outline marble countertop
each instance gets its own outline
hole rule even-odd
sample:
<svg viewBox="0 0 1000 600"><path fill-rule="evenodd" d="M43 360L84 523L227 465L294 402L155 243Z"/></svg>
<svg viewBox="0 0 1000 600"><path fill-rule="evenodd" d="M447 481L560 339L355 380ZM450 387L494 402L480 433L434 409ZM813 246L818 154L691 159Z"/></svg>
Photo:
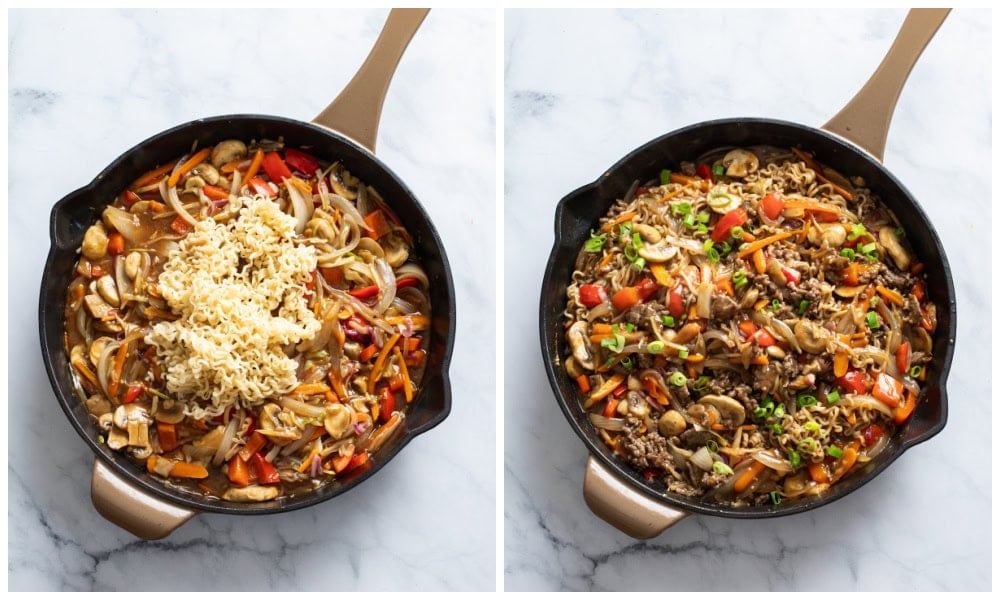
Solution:
<svg viewBox="0 0 1000 600"><path fill-rule="evenodd" d="M692 515L653 540L635 541L595 517L584 504L581 489L587 452L559 410L541 365L537 326L540 284L553 237L553 208L565 194L594 180L633 148L687 124L723 117L761 116L819 126L835 114L863 84L884 56L905 15L899 9L871 11L505 11L504 428L504 584L506 590L986 590L991 588L991 461L990 276L991 123L990 12L955 9L926 49L899 98L885 156L886 167L909 189L937 228L952 266L959 313L957 343L949 384L949 422L941 434L907 452L877 478L849 496L817 510L777 519L743 521Z"/></svg>
<svg viewBox="0 0 1000 600"><path fill-rule="evenodd" d="M441 426L415 439L389 464L359 488L317 506L290 513L252 518L202 514L159 542L142 542L99 517L89 499L92 454L70 426L55 400L40 360L37 321L37 291L47 251L49 209L60 197L84 185L124 150L163 130L199 117L238 113L264 113L309 121L339 92L365 58L384 21L387 10L266 11L15 11L8 12L9 289L22 291L9 296L8 585L10 590L494 590L496 585L495 350L483 341L495 339L495 243L496 11L432 10L404 55L384 105L377 154L420 198L446 245L453 272L459 316L451 378L454 400L451 415Z"/></svg>

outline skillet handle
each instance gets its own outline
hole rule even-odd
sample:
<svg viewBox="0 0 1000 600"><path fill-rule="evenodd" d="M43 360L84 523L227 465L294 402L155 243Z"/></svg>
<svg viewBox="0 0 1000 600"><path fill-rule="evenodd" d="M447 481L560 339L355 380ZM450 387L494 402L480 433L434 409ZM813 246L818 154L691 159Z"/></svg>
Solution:
<svg viewBox="0 0 1000 600"><path fill-rule="evenodd" d="M348 136L369 150L375 152L378 126L386 93L400 58L430 9L392 9L380 34L367 58L345 89L312 121Z"/></svg>
<svg viewBox="0 0 1000 600"><path fill-rule="evenodd" d="M107 520L144 540L156 540L167 536L198 513L173 505L153 497L119 476L110 469L99 459L95 458L92 477L92 502L99 513Z"/></svg>
<svg viewBox="0 0 1000 600"><path fill-rule="evenodd" d="M898 97L913 66L948 14L951 9L911 9L903 23L899 33L882 62L860 91L829 121L821 128L845 138L860 146L882 162L889 128Z"/></svg>
<svg viewBox="0 0 1000 600"><path fill-rule="evenodd" d="M593 513L622 532L636 539L647 539L655 537L690 514L658 502L636 490L611 472L591 454L588 459L583 488L583 492L586 503Z"/></svg>

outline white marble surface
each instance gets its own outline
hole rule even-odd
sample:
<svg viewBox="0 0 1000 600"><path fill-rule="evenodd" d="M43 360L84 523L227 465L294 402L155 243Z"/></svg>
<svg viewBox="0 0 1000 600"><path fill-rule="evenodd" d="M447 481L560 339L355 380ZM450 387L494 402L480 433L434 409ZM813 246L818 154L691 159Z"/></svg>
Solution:
<svg viewBox="0 0 1000 600"><path fill-rule="evenodd" d="M565 194L593 180L633 148L684 125L721 117L764 116L819 126L836 113L877 67L902 21L904 11L505 11L505 400L505 590L987 590L991 588L990 323L991 102L990 13L955 9L923 54L898 102L884 163L907 186L936 225L954 272L959 314L958 341L949 383L949 424L939 436L912 449L868 485L829 506L797 516L751 521L692 516L653 540L638 543L591 515L580 494L587 450L563 418L544 374L536 329L540 283L553 236L553 208Z"/></svg>
<svg viewBox="0 0 1000 600"><path fill-rule="evenodd" d="M451 415L441 426L421 436L364 485L323 504L291 513L256 518L200 515L160 542L143 543L98 516L89 499L91 453L68 423L53 396L40 359L37 325L37 291L47 250L47 221L50 207L65 194L84 185L123 151L161 130L202 116L251 112L310 120L340 91L366 56L384 21L386 10L325 11L12 11L8 15L9 202L8 281L11 290L9 310L8 583L10 590L495 590L495 351L487 341L494 339L495 98L496 11L432 10L402 60L384 106L377 154L420 198L445 241L456 285L458 328L451 374L454 399Z"/></svg>

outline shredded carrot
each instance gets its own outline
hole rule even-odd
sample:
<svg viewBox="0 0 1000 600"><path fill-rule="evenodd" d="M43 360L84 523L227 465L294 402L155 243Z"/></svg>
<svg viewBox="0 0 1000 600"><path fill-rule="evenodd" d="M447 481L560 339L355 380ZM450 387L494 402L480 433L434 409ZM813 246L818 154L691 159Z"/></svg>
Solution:
<svg viewBox="0 0 1000 600"><path fill-rule="evenodd" d="M175 187L182 176L189 171L198 165L211 155L211 148L206 147L196 153L190 158L179 166L169 177L167 183L167 187Z"/></svg>
<svg viewBox="0 0 1000 600"><path fill-rule="evenodd" d="M339 368L335 366L329 370L327 376L333 388L338 397L342 398L346 397L345 390L339 376Z"/></svg>
<svg viewBox="0 0 1000 600"><path fill-rule="evenodd" d="M384 425L375 430L368 442L367 449L373 452L379 448L397 428L401 419L401 413L397 412L393 412ZM368 461L365 459L361 464Z"/></svg>
<svg viewBox="0 0 1000 600"><path fill-rule="evenodd" d="M650 269L654 276L654 277L659 284L665 287L672 287L672 279L663 264L658 263L650 264Z"/></svg>
<svg viewBox="0 0 1000 600"><path fill-rule="evenodd" d="M802 233L799 237L798 242L799 244L803 244L806 240L812 224L812 219L806 219L805 222Z"/></svg>
<svg viewBox="0 0 1000 600"><path fill-rule="evenodd" d="M310 466L312 462L312 459L317 453L314 447L307 457L303 460L302 464L298 467L297 472L300 473L304 473Z"/></svg>
<svg viewBox="0 0 1000 600"><path fill-rule="evenodd" d="M613 325L606 323L595 323L592 327L592 334L613 334Z"/></svg>
<svg viewBox="0 0 1000 600"><path fill-rule="evenodd" d="M605 268L609 264L612 259L614 255L611 253L609 253L603 257L598 266L597 270L599 271Z"/></svg>
<svg viewBox="0 0 1000 600"><path fill-rule="evenodd" d="M400 333L395 333L381 350L375 363L371 373L368 379L368 394L374 393L375 389L375 385L381 377L384 366L392 348L401 337Z"/></svg>
<svg viewBox="0 0 1000 600"><path fill-rule="evenodd" d="M581 374L576 380L579 388L582 393L586 394L590 392L591 388L589 377L585 374Z"/></svg>
<svg viewBox="0 0 1000 600"><path fill-rule="evenodd" d="M328 404L334 404L339 403L339 397L332 390L328 390L323 394Z"/></svg>
<svg viewBox="0 0 1000 600"><path fill-rule="evenodd" d="M307 195L307 200L312 194L312 188L309 184L297 177L293 176L288 182L295 187L304 194Z"/></svg>
<svg viewBox="0 0 1000 600"><path fill-rule="evenodd" d="M588 408L595 403L603 399L612 393L625 379L624 375L620 374L614 374L598 388L594 390L585 402L584 408Z"/></svg>
<svg viewBox="0 0 1000 600"><path fill-rule="evenodd" d="M611 231L614 226L631 220L636 216L637 216L637 212L633 211L629 211L620 215L612 221L602 226L602 231L606 233Z"/></svg>
<svg viewBox="0 0 1000 600"><path fill-rule="evenodd" d="M208 472L205 467L198 464L185 462L176 462L169 473L170 477L180 478L203 479L208 477Z"/></svg>
<svg viewBox="0 0 1000 600"><path fill-rule="evenodd" d="M832 475L832 483L844 476L854 465L857 459L860 446L859 440L854 440L850 445L843 449L843 454L837 462Z"/></svg>
<svg viewBox="0 0 1000 600"><path fill-rule="evenodd" d="M689 354L686 359L688 363L699 363L705 361L705 356L701 354L696 353L694 354Z"/></svg>
<svg viewBox="0 0 1000 600"><path fill-rule="evenodd" d="M804 210L819 213L827 213L833 215L839 215L842 210L838 205L827 203L790 199L785 201L785 208L800 208Z"/></svg>
<svg viewBox="0 0 1000 600"><path fill-rule="evenodd" d="M246 174L245 174L242 181L248 181L256 175L260 168L264 157L264 153L262 149L258 148L254 155Z"/></svg>
<svg viewBox="0 0 1000 600"><path fill-rule="evenodd" d="M789 231L785 231L763 238L752 243L738 253L738 258L744 258L771 244L799 234L802 230L793 230Z"/></svg>
<svg viewBox="0 0 1000 600"><path fill-rule="evenodd" d="M766 355L758 355L750 358L748 362L749 365L763 366L769 364L769 361ZM729 362L733 364L742 364L742 359L738 357L729 358Z"/></svg>
<svg viewBox="0 0 1000 600"><path fill-rule="evenodd" d="M147 318L156 318L168 320L174 320L180 317L179 316L155 307L149 307L143 310L144 314Z"/></svg>
<svg viewBox="0 0 1000 600"><path fill-rule="evenodd" d="M117 397L117 392L121 382L122 373L127 356L130 344L121 344L116 355L111 380L108 385L108 391L112 398Z"/></svg>
<svg viewBox="0 0 1000 600"><path fill-rule="evenodd" d="M766 260L762 249L758 249L753 252L752 258L755 268L759 274L765 273L766 269Z"/></svg>
<svg viewBox="0 0 1000 600"><path fill-rule="evenodd" d="M754 305L754 310L759 312L762 308L768 304L768 300L766 299L762 299L757 301Z"/></svg>
<svg viewBox="0 0 1000 600"><path fill-rule="evenodd" d="M162 213L166 211L166 205L160 202L153 200L149 200L149 206L150 210L155 213Z"/></svg>
<svg viewBox="0 0 1000 600"><path fill-rule="evenodd" d="M292 393L297 395L301 395L305 396L323 394L328 391L330 391L330 387L324 383L320 382L318 383L314 383L302 384L295 388Z"/></svg>
<svg viewBox="0 0 1000 600"><path fill-rule="evenodd" d="M147 185L155 181L158 182L164 176L171 171L174 165L172 164L167 164L156 168L144 174L134 182L131 187L134 190Z"/></svg>
<svg viewBox="0 0 1000 600"><path fill-rule="evenodd" d="M392 349L395 357L396 357L403 380L403 384L404 396L407 403L412 402L413 394L412 383L401 351L398 345Z"/></svg>
<svg viewBox="0 0 1000 600"><path fill-rule="evenodd" d="M425 330L429 325L429 317L422 315L413 315L409 316L396 316L388 317L384 320L391 325L404 325L408 318L411 322L414 330Z"/></svg>
<svg viewBox="0 0 1000 600"><path fill-rule="evenodd" d="M905 303L903 297L896 291L888 289L881 285L878 285L875 290L886 300L897 306L902 307Z"/></svg>
<svg viewBox="0 0 1000 600"><path fill-rule="evenodd" d="M757 460L753 460L749 468L738 477L734 484L734 491L737 493L741 493L747 489L758 475L763 472L766 467Z"/></svg>
<svg viewBox="0 0 1000 600"><path fill-rule="evenodd" d="M842 350L837 350L835 354L833 366L834 370L834 377L842 377L847 373L849 358L847 353Z"/></svg>
<svg viewBox="0 0 1000 600"><path fill-rule="evenodd" d="M839 186L833 183L831 180L824 176L821 168L810 155L801 150L793 147L792 150L806 165L816 173L816 176L821 182L829 184L835 191L848 200L853 200L853 195Z"/></svg>
<svg viewBox="0 0 1000 600"><path fill-rule="evenodd" d="M96 376L87 366L83 360L76 360L71 363L79 371L81 375L85 377L94 387L99 388L99 383Z"/></svg>
<svg viewBox="0 0 1000 600"><path fill-rule="evenodd" d="M725 277L715 282L716 289L722 291L729 296L734 296L735 292L730 277Z"/></svg>
<svg viewBox="0 0 1000 600"><path fill-rule="evenodd" d="M677 173L671 173L670 178L670 183L680 183L685 185L685 186L698 184L700 191L707 191L709 182L700 178L685 175Z"/></svg>
<svg viewBox="0 0 1000 600"><path fill-rule="evenodd" d="M663 196L659 201L661 203L665 202L679 195L690 187L691 187L692 183L687 183L680 188Z"/></svg>

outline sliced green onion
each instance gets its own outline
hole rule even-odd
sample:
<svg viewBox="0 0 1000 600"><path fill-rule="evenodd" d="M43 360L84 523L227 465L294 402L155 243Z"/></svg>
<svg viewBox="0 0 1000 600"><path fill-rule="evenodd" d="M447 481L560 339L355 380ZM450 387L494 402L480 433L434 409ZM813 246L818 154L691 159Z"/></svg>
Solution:
<svg viewBox="0 0 1000 600"><path fill-rule="evenodd" d="M715 164L712 168L712 173L717 176L722 176L725 172L725 168L720 164Z"/></svg>
<svg viewBox="0 0 1000 600"><path fill-rule="evenodd" d="M619 231L620 239L627 240L631 238L633 230L633 225L631 221L629 221L624 223L619 226Z"/></svg>
<svg viewBox="0 0 1000 600"><path fill-rule="evenodd" d="M688 213L684 218L682 222L687 228L694 228L695 224L695 218L693 214Z"/></svg>
<svg viewBox="0 0 1000 600"><path fill-rule="evenodd" d="M877 248L876 243L872 242L859 247L862 253L867 255L876 252Z"/></svg>
<svg viewBox="0 0 1000 600"><path fill-rule="evenodd" d="M850 232L847 237L848 240L854 240L861 236L866 234L867 232L866 228L861 224L856 224L852 226L851 232Z"/></svg>
<svg viewBox="0 0 1000 600"><path fill-rule="evenodd" d="M690 386L693 390L698 392L702 391L706 389L711 381L709 377L704 375L699 377L692 382Z"/></svg>
<svg viewBox="0 0 1000 600"><path fill-rule="evenodd" d="M809 301L807 300L802 300L799 305L799 309L798 311L800 315L804 315L807 311L809 306Z"/></svg>
<svg viewBox="0 0 1000 600"><path fill-rule="evenodd" d="M836 446L832 445L827 448L827 454L835 458L841 458L843 455L843 450Z"/></svg>
<svg viewBox="0 0 1000 600"><path fill-rule="evenodd" d="M788 452L789 460L793 468L797 468L801 462L801 458L799 454L795 450L789 449Z"/></svg>
<svg viewBox="0 0 1000 600"><path fill-rule="evenodd" d="M770 497L773 505L777 506L781 504L781 499L778 491L773 489L770 493Z"/></svg>
<svg viewBox="0 0 1000 600"><path fill-rule="evenodd" d="M760 406L767 408L768 407L773 407L774 401L773 403L773 399L769 396L765 396L762 400L760 404Z"/></svg>
<svg viewBox="0 0 1000 600"><path fill-rule="evenodd" d="M740 269L733 273L732 279L734 287L738 289L748 284L747 275L745 269Z"/></svg>
<svg viewBox="0 0 1000 600"><path fill-rule="evenodd" d="M776 418L781 419L785 414L785 409L783 404L779 404L774 408L773 415Z"/></svg>
<svg viewBox="0 0 1000 600"><path fill-rule="evenodd" d="M629 369L633 368L633 363L632 358L630 356L623 358L620 362L621 366L627 369Z"/></svg>
<svg viewBox="0 0 1000 600"><path fill-rule="evenodd" d="M897 238L902 238L906 235L904 231L901 227L897 227L894 231L895 234Z"/></svg>
<svg viewBox="0 0 1000 600"><path fill-rule="evenodd" d="M817 399L814 395L806 394L800 394L797 398L797 405L800 407L805 407L817 404Z"/></svg>
<svg viewBox="0 0 1000 600"><path fill-rule="evenodd" d="M635 270L640 271L646 266L646 259L641 257L637 257L632 263Z"/></svg>
<svg viewBox="0 0 1000 600"><path fill-rule="evenodd" d="M850 248L844 248L840 251L841 256L847 257L848 259L852 261L855 259L856 255L854 250Z"/></svg>
<svg viewBox="0 0 1000 600"><path fill-rule="evenodd" d="M602 365L606 368L611 367L614 363L616 359L614 356L612 356L608 358L608 360Z"/></svg>
<svg viewBox="0 0 1000 600"><path fill-rule="evenodd" d="M820 426L817 422L810 420L803 425L806 430L810 431L815 432L819 431Z"/></svg>
<svg viewBox="0 0 1000 600"><path fill-rule="evenodd" d="M719 252L723 255L728 254L731 250L732 249L730 244L729 243L724 241L723 243L722 241L721 252Z"/></svg>
<svg viewBox="0 0 1000 600"><path fill-rule="evenodd" d="M745 250L748 246L749 248L749 243L743 242L745 243L741 243L739 247L737 248L741 251Z"/></svg>
<svg viewBox="0 0 1000 600"><path fill-rule="evenodd" d="M771 305L773 310L776 311L780 310L781 306L780 302L776 297L774 300L773 298Z"/></svg>
<svg viewBox="0 0 1000 600"><path fill-rule="evenodd" d="M588 252L598 252L602 249L607 237L605 234L599 235L595 234L595 232L592 228L591 232L591 236L585 244L585 250Z"/></svg>
<svg viewBox="0 0 1000 600"><path fill-rule="evenodd" d="M689 352L687 348L682 348L678 350L678 357L681 359L685 359L689 356Z"/></svg>
<svg viewBox="0 0 1000 600"><path fill-rule="evenodd" d="M713 471L719 474L728 475L733 475L734 473L731 467L724 463L720 461L715 461L713 464Z"/></svg>
<svg viewBox="0 0 1000 600"><path fill-rule="evenodd" d="M733 239L737 240L742 239L746 232L742 226L735 226L731 228L730 233Z"/></svg>
<svg viewBox="0 0 1000 600"><path fill-rule="evenodd" d="M700 223L706 223L708 222L710 218L710 214L707 212L702 212L697 214L697 221Z"/></svg>
<svg viewBox="0 0 1000 600"><path fill-rule="evenodd" d="M667 169L662 169L660 175L661 185L665 185L671 182L670 181L671 171Z"/></svg>
<svg viewBox="0 0 1000 600"><path fill-rule="evenodd" d="M814 454L818 444L815 439L809 438L805 438L799 442L798 447L799 452L807 454Z"/></svg>
<svg viewBox="0 0 1000 600"><path fill-rule="evenodd" d="M923 371L923 367L919 365L915 365L910 368L909 373L910 377L916 379L921 375Z"/></svg>
<svg viewBox="0 0 1000 600"><path fill-rule="evenodd" d="M643 246L643 242L641 237L639 233L633 233L632 237L633 239L633 244L636 248L640 248Z"/></svg>
<svg viewBox="0 0 1000 600"><path fill-rule="evenodd" d="M99 434L98 439L99 444L104 444L105 442L105 437L102 435L100 435Z"/></svg>
<svg viewBox="0 0 1000 600"><path fill-rule="evenodd" d="M783 428L780 424L776 423L774 424L769 426L772 431L777 434L779 434L783 433Z"/></svg>
<svg viewBox="0 0 1000 600"><path fill-rule="evenodd" d="M628 323L625 325L625 329L626 333L630 333L634 331L636 326L632 323Z"/></svg>
<svg viewBox="0 0 1000 600"><path fill-rule="evenodd" d="M706 253L714 247L714 242L710 239L704 242L702 246L703 249Z"/></svg>
<svg viewBox="0 0 1000 600"><path fill-rule="evenodd" d="M676 204L672 205L671 212L676 215L686 215L690 213L691 209L691 204L688 202L681 202Z"/></svg>
<svg viewBox="0 0 1000 600"><path fill-rule="evenodd" d="M627 259L631 262L635 262L639 257L637 251L633 245L627 244L624 248L624 253Z"/></svg>
<svg viewBox="0 0 1000 600"><path fill-rule="evenodd" d="M831 404L838 402L841 398L840 393L835 390L830 392L826 396L826 401Z"/></svg>
<svg viewBox="0 0 1000 600"><path fill-rule="evenodd" d="M696 228L696 230L700 233L706 233L709 231L708 230L707 226L703 223L699 223Z"/></svg>
<svg viewBox="0 0 1000 600"><path fill-rule="evenodd" d="M661 321L665 327L673 327L675 324L675 318L671 315L661 315Z"/></svg>
<svg viewBox="0 0 1000 600"><path fill-rule="evenodd" d="M707 256L711 264L715 264L719 262L721 258L719 253L714 247L707 250Z"/></svg>
<svg viewBox="0 0 1000 600"><path fill-rule="evenodd" d="M767 415L767 411L763 407L757 406L752 412L753 416L758 420L764 419Z"/></svg>
<svg viewBox="0 0 1000 600"><path fill-rule="evenodd" d="M717 453L719 449L718 443L713 439L709 439L706 443L706 447L710 452Z"/></svg>
<svg viewBox="0 0 1000 600"><path fill-rule="evenodd" d="M669 378L669 381L672 385L680 387L686 385L687 379L683 374L678 371L674 371Z"/></svg>
<svg viewBox="0 0 1000 600"><path fill-rule="evenodd" d="M651 354L658 354L662 352L665 348L665 343L659 340L654 341L649 343L646 347L647 351Z"/></svg>
<svg viewBox="0 0 1000 600"><path fill-rule="evenodd" d="M866 315L867 323L870 329L879 329L879 324L878 319L876 313L873 311L869 311Z"/></svg>

